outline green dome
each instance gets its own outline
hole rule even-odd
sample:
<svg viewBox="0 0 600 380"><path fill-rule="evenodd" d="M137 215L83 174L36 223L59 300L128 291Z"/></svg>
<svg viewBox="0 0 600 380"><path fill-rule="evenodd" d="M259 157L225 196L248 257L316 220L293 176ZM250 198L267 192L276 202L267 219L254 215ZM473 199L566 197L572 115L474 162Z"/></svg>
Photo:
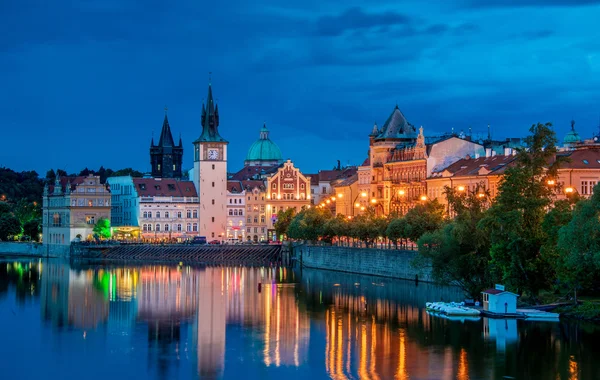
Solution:
<svg viewBox="0 0 600 380"><path fill-rule="evenodd" d="M571 123L571 131L567 133L563 140L564 145L565 144L572 144L581 142L581 140L579 134L574 130L574 126L575 122L573 120Z"/></svg>
<svg viewBox="0 0 600 380"><path fill-rule="evenodd" d="M260 138L252 144L247 154L246 161L250 162L259 161L276 161L281 162L283 157L279 148L274 142L270 140L268 136L269 132L265 124L260 131Z"/></svg>

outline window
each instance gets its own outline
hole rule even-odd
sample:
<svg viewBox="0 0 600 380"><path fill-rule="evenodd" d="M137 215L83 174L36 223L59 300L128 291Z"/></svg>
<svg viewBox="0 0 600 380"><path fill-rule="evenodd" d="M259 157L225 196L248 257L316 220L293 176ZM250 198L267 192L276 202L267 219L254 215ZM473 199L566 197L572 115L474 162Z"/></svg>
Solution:
<svg viewBox="0 0 600 380"><path fill-rule="evenodd" d="M169 231L169 226L170 225L166 224L164 226L164 231L167 232Z"/></svg>
<svg viewBox="0 0 600 380"><path fill-rule="evenodd" d="M254 219L254 223L258 223L258 217L255 216Z"/></svg>
<svg viewBox="0 0 600 380"><path fill-rule="evenodd" d="M233 213L236 217L238 214L238 210L236 209L234 210L232 211L234 211Z"/></svg>
<svg viewBox="0 0 600 380"><path fill-rule="evenodd" d="M273 183L272 185L272 189L274 189L274 191L277 187L276 183Z"/></svg>
<svg viewBox="0 0 600 380"><path fill-rule="evenodd" d="M197 232L198 231L198 227L197 223L193 223L193 232Z"/></svg>
<svg viewBox="0 0 600 380"><path fill-rule="evenodd" d="M213 217L211 218L213 223L215 222L215 217Z"/></svg>
<svg viewBox="0 0 600 380"><path fill-rule="evenodd" d="M177 170L176 169L176 165L174 163L173 167L173 171Z"/></svg>
<svg viewBox="0 0 600 380"><path fill-rule="evenodd" d="M197 218L198 216L198 212L197 210L193 210L193 218Z"/></svg>
<svg viewBox="0 0 600 380"><path fill-rule="evenodd" d="M212 239L213 238L215 237L215 233L213 231L211 234Z"/></svg>
<svg viewBox="0 0 600 380"><path fill-rule="evenodd" d="M187 210L186 215L187 218L191 218L191 210Z"/></svg>
<svg viewBox="0 0 600 380"><path fill-rule="evenodd" d="M232 204L232 199L229 199L229 203Z"/></svg>
<svg viewBox="0 0 600 380"><path fill-rule="evenodd" d="M212 182L212 187L215 187L215 182Z"/></svg>
<svg viewBox="0 0 600 380"><path fill-rule="evenodd" d="M148 214L145 210L143 213L143 218L147 218L148 216Z"/></svg>
<svg viewBox="0 0 600 380"><path fill-rule="evenodd" d="M147 231L147 224L143 224L143 231Z"/></svg>
<svg viewBox="0 0 600 380"><path fill-rule="evenodd" d="M251 217L248 216L247 219L247 223L251 223Z"/></svg>
<svg viewBox="0 0 600 380"><path fill-rule="evenodd" d="M159 233L160 229L160 224L156 224L155 229L155 231L158 231Z"/></svg>
<svg viewBox="0 0 600 380"><path fill-rule="evenodd" d="M251 197L249 195L248 198L249 202L251 199Z"/></svg>
<svg viewBox="0 0 600 380"><path fill-rule="evenodd" d="M195 145L194 150L194 159L195 161L199 161L199 145Z"/></svg>
<svg viewBox="0 0 600 380"><path fill-rule="evenodd" d="M53 215L53 226L56 227L61 225L61 215L57 213L56 213L54 214ZM86 217L86 221L87 223L87 219ZM89 222L88 224L90 224Z"/></svg>
<svg viewBox="0 0 600 380"><path fill-rule="evenodd" d="M326 194L327 192L327 190L325 186L323 186L322 189L322 194Z"/></svg>
<svg viewBox="0 0 600 380"><path fill-rule="evenodd" d="M152 231L152 224L148 224L148 225L147 228L148 226L148 231Z"/></svg>
<svg viewBox="0 0 600 380"><path fill-rule="evenodd" d="M187 232L191 232L191 225L192 224L188 223L186 225L186 230Z"/></svg>
<svg viewBox="0 0 600 380"><path fill-rule="evenodd" d="M159 170L160 172L161 166L159 163L157 166L157 170Z"/></svg>
<svg viewBox="0 0 600 380"><path fill-rule="evenodd" d="M294 189L294 184L292 183L284 183L283 186L284 189Z"/></svg>
<svg viewBox="0 0 600 380"><path fill-rule="evenodd" d="M182 224L177 224L177 231L180 232L182 231Z"/></svg>
<svg viewBox="0 0 600 380"><path fill-rule="evenodd" d="M177 213L177 218L181 218L182 217L182 213L183 212L179 211Z"/></svg>
<svg viewBox="0 0 600 380"><path fill-rule="evenodd" d="M212 204L214 205L215 204L215 200L213 198L212 200Z"/></svg>
<svg viewBox="0 0 600 380"><path fill-rule="evenodd" d="M230 209L229 211L229 215L232 216L233 216L233 210ZM237 211L236 214L237 216Z"/></svg>
<svg viewBox="0 0 600 380"><path fill-rule="evenodd" d="M305 189L305 185L303 182L300 186L300 187L303 191Z"/></svg>
<svg viewBox="0 0 600 380"><path fill-rule="evenodd" d="M168 211L166 211L165 214L165 218L169 218L169 214L170 215Z"/></svg>
<svg viewBox="0 0 600 380"><path fill-rule="evenodd" d="M213 163L212 167L213 171L215 169L215 165Z"/></svg>
<svg viewBox="0 0 600 380"><path fill-rule="evenodd" d="M265 216L261 216L261 223L265 223Z"/></svg>
<svg viewBox="0 0 600 380"><path fill-rule="evenodd" d="M175 191L175 185L173 184L167 184L169 192L170 191Z"/></svg>
<svg viewBox="0 0 600 380"><path fill-rule="evenodd" d="M256 227L254 227L254 233L257 233L258 232L258 228Z"/></svg>
<svg viewBox="0 0 600 380"><path fill-rule="evenodd" d="M86 224L95 224L95 216L86 216ZM56 213L55 215L57 215Z"/></svg>
<svg viewBox="0 0 600 380"><path fill-rule="evenodd" d="M246 232L249 233L251 232L251 228L249 227L247 227Z"/></svg>
<svg viewBox="0 0 600 380"><path fill-rule="evenodd" d="M243 214L243 209L239 209L238 212L241 217Z"/></svg>
<svg viewBox="0 0 600 380"><path fill-rule="evenodd" d="M160 211L157 211L156 214L156 218L160 218L161 216L160 215Z"/></svg>
<svg viewBox="0 0 600 380"><path fill-rule="evenodd" d="M262 231L260 232L265 233L265 227L262 227L261 229Z"/></svg>

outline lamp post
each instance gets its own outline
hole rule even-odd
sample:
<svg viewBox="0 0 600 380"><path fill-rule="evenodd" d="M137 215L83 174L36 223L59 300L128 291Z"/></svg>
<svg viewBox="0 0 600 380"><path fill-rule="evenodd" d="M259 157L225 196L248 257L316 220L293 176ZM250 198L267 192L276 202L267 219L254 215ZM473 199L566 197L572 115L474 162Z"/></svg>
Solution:
<svg viewBox="0 0 600 380"><path fill-rule="evenodd" d="M363 191L364 192L359 193L353 200L351 205L352 211L352 216L354 216L354 208L358 208L361 207L359 202L357 202L357 199L360 197L364 198L367 197L367 193Z"/></svg>

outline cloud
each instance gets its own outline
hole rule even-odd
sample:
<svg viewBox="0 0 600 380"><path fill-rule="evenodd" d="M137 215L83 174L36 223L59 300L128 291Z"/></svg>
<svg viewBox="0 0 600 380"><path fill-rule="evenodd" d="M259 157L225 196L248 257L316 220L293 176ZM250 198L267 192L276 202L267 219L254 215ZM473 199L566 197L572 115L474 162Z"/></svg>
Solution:
<svg viewBox="0 0 600 380"><path fill-rule="evenodd" d="M515 8L518 7L571 7L596 5L600 5L600 0L469 0L465 2L469 7L478 8L503 7Z"/></svg>
<svg viewBox="0 0 600 380"><path fill-rule="evenodd" d="M399 25L407 25L411 23L411 18L403 14L391 11L376 13L368 13L364 11L359 7L352 7L337 15L333 16L324 16L317 20L316 25L316 31L319 36L338 36L349 30L362 29L369 29L375 27L381 27Z"/></svg>

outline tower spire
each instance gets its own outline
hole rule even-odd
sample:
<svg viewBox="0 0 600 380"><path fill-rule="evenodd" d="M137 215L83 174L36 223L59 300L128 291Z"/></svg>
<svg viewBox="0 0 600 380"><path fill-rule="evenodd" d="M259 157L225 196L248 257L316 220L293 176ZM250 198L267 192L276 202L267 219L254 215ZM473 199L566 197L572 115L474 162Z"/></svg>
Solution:
<svg viewBox="0 0 600 380"><path fill-rule="evenodd" d="M159 140L158 146L165 147L170 147L174 146L174 143L169 123L167 113L167 109L165 106L165 114L162 127L161 134Z"/></svg>
<svg viewBox="0 0 600 380"><path fill-rule="evenodd" d="M211 78L209 78L208 91L206 102L202 107L201 121L202 127L202 131L200 137L196 142L227 142L220 135L218 130L219 122L219 114L218 107L215 103L213 98Z"/></svg>

